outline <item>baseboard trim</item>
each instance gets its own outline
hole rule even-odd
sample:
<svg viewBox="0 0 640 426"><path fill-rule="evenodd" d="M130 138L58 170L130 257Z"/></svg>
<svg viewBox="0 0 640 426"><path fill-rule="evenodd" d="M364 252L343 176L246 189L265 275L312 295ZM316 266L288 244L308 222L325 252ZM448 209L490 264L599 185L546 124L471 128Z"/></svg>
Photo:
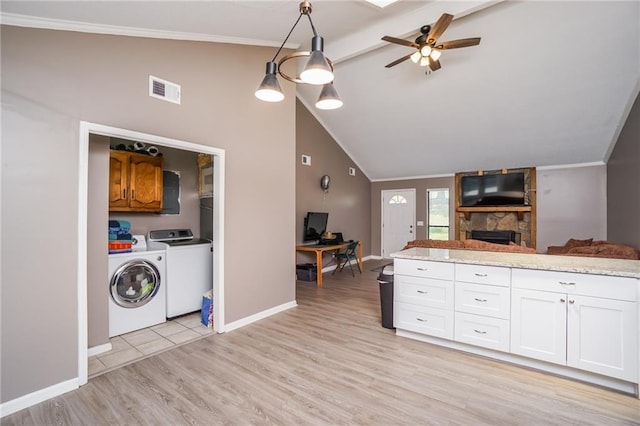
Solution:
<svg viewBox="0 0 640 426"><path fill-rule="evenodd" d="M89 348L87 353L88 357L90 357L98 355L112 350L112 344L110 343L100 345Z"/></svg>
<svg viewBox="0 0 640 426"><path fill-rule="evenodd" d="M295 300L257 313L233 322L224 325L224 332L228 332L243 327L252 323L276 314L295 307L297 306L297 302Z"/></svg>
<svg viewBox="0 0 640 426"><path fill-rule="evenodd" d="M68 392L79 388L78 378L74 378L51 386L0 404L0 418L4 417L45 401Z"/></svg>

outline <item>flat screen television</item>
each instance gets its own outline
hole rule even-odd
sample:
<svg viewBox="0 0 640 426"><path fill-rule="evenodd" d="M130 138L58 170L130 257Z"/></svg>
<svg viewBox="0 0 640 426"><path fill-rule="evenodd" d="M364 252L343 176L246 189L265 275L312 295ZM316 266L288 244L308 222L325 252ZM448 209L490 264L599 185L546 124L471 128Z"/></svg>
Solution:
<svg viewBox="0 0 640 426"><path fill-rule="evenodd" d="M328 213L320 212L308 212L306 217L304 220L304 226L303 241L319 240L322 234L326 231L327 227L328 217Z"/></svg>
<svg viewBox="0 0 640 426"><path fill-rule="evenodd" d="M507 205L512 206L525 205L525 184L524 173L508 173L506 174L476 175L462 176L461 181L461 206L465 207L484 206L502 206Z"/></svg>

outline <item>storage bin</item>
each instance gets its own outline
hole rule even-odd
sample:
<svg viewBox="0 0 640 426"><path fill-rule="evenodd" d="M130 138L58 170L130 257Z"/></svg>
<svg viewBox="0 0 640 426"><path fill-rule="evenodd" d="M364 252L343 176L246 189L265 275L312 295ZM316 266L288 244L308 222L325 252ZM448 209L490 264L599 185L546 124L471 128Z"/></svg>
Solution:
<svg viewBox="0 0 640 426"><path fill-rule="evenodd" d="M316 281L317 277L317 268L316 264L310 263L300 264L296 265L296 271L297 279L303 281Z"/></svg>

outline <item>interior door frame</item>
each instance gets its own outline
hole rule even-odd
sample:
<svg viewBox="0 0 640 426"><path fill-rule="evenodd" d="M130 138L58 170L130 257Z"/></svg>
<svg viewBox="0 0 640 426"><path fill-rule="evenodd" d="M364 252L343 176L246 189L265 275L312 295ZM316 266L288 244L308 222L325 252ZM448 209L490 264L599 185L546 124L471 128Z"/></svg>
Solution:
<svg viewBox="0 0 640 426"><path fill-rule="evenodd" d="M79 132L79 151L78 162L79 166L78 185L78 226L77 231L78 245L77 270L78 362L78 386L85 385L88 381L88 290L87 286L88 274L87 262L88 254L88 214L89 142L90 134L121 138L144 142L148 144L168 147L212 155L214 162L214 209L213 228L216 239L214 244L213 259L214 299L214 332L225 332L224 291L224 242L225 158L225 150L223 149L150 134L83 121L81 121Z"/></svg>
<svg viewBox="0 0 640 426"><path fill-rule="evenodd" d="M381 190L380 207L381 208L380 215L381 220L380 225L380 238L381 243L380 247L381 251L380 255L384 258L385 249L384 234L384 225L385 193L395 192L402 191L409 191L413 192L413 220L414 238L416 234L416 188L397 188L395 189L387 189Z"/></svg>

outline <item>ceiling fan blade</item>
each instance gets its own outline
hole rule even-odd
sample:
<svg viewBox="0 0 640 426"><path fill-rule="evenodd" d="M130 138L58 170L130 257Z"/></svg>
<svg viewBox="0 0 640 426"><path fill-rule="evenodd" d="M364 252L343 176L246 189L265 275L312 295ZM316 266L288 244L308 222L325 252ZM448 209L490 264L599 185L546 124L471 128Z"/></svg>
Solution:
<svg viewBox="0 0 640 426"><path fill-rule="evenodd" d="M389 36L384 36L383 38L382 36L382 40L393 43L409 47L414 47L418 49L419 45L411 41Z"/></svg>
<svg viewBox="0 0 640 426"><path fill-rule="evenodd" d="M386 65L385 67L388 68L392 67L409 59L414 52L411 53L392 62Z"/></svg>
<svg viewBox="0 0 640 426"><path fill-rule="evenodd" d="M481 39L479 36L475 38L470 38L462 39L447 41L435 46L435 48L442 49L450 49L466 47L475 46L479 44Z"/></svg>
<svg viewBox="0 0 640 426"><path fill-rule="evenodd" d="M429 63L429 67L430 67L432 71L436 71L440 69L441 67L439 60L433 60L430 56L428 57Z"/></svg>
<svg viewBox="0 0 640 426"><path fill-rule="evenodd" d="M437 40L447 28L453 19L453 15L448 14L444 13L433 26L427 37L427 44L433 46Z"/></svg>

